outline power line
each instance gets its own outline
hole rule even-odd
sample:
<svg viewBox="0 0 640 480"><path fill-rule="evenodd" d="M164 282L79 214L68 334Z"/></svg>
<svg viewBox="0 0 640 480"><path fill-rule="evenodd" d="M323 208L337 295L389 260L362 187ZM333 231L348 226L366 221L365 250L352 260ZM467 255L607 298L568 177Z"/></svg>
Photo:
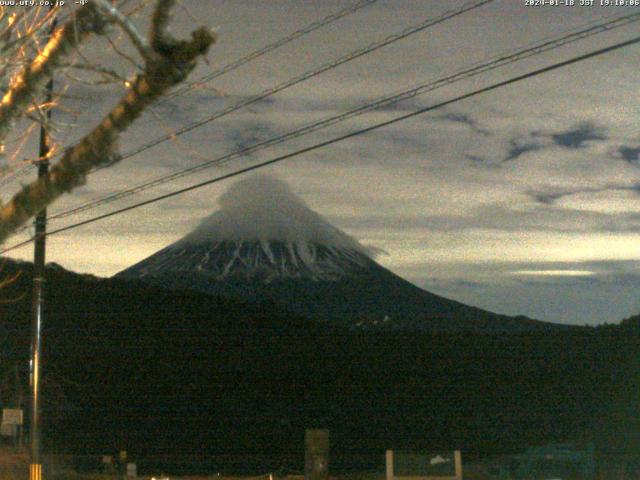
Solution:
<svg viewBox="0 0 640 480"><path fill-rule="evenodd" d="M640 21L640 12L615 18L609 21L594 25L590 23L588 27L566 35L554 38L510 54L506 54L437 80L421 84L408 90L381 98L376 101L305 126L291 132L268 139L240 150L235 151L168 175L161 176L154 179L86 203L50 216L50 220L64 218L132 195L171 181L227 162L231 160L319 130L379 108L400 102L454 83L489 71L580 40L607 31L622 27L634 22Z"/></svg>
<svg viewBox="0 0 640 480"><path fill-rule="evenodd" d="M266 90L246 100L230 106L198 121L192 123L172 133L161 136L122 155L121 160L126 159L141 153L157 145L189 132L195 129L264 99L268 97L346 63L354 60L396 42L472 10L494 1L495 0L477 0L473 2L468 2L458 9L449 10L435 18L429 18L424 21L369 45L355 50L345 55ZM94 169L92 173L108 167L102 166Z"/></svg>
<svg viewBox="0 0 640 480"><path fill-rule="evenodd" d="M408 119L494 90L595 57L635 44L640 43L640 36L635 38L622 42L532 71L450 99L436 104L431 105L383 122L300 149L248 167L177 190L101 215L70 225L50 231L47 236L56 234L73 229L178 195L204 187L252 171L346 140ZM35 236L27 240L0 251L0 255L19 248L32 242Z"/></svg>
<svg viewBox="0 0 640 480"><path fill-rule="evenodd" d="M4 175L0 177L0 188L10 184L12 182L18 178L25 176L30 171L36 167L33 163L23 164L21 167L10 167L6 170Z"/></svg>
<svg viewBox="0 0 640 480"><path fill-rule="evenodd" d="M202 119L192 123L170 134L164 135L142 145L122 155L121 159L129 158L164 142L184 134L247 106L251 105L268 97L346 63L368 54L424 30L494 1L495 0L478 0L464 4L461 8L448 11L438 17L428 19L422 22L367 46L353 51L341 57L279 84L245 100L230 106ZM96 171L106 167L94 169Z"/></svg>
<svg viewBox="0 0 640 480"><path fill-rule="evenodd" d="M204 76L199 80L193 84L186 86L181 89L177 90L164 98L170 99L183 94L193 89L198 85L208 82L240 67L297 39L301 37L336 21L376 2L378 0L362 0L351 6L329 15L267 45L236 60L227 64L220 68Z"/></svg>
<svg viewBox="0 0 640 480"><path fill-rule="evenodd" d="M54 29L57 24L69 19L70 15L65 18L58 17L57 13L61 8L58 6L54 6L51 2L43 19L38 20L39 27L28 27L26 32L22 34L18 33L18 37L25 38L39 35L39 29L49 24L48 33L44 36L45 40L45 44L48 43L51 36L51 29ZM25 165L20 163L14 166L9 165L2 169L0 173L0 188L4 187L16 179L23 176L37 166L33 163L29 163ZM42 6L33 11L33 15L32 19L35 21L44 7ZM4 91L0 93L3 97L10 89L11 85L9 84ZM8 51L3 51L3 55L10 56L16 52ZM29 57L27 63L33 62L35 57ZM24 67L20 66L21 62L17 62L18 70ZM22 20L30 18L25 15ZM12 25L11 28L17 28L17 25ZM9 78L14 76L10 73ZM25 58L29 54L24 54Z"/></svg>
<svg viewBox="0 0 640 480"><path fill-rule="evenodd" d="M240 58L208 74L192 84L175 91L163 98L160 102L164 102L171 99L184 94L198 86L228 73L295 40L303 36L330 24L377 2L379 0L361 0L353 5L333 13L267 45ZM11 183L16 179L23 176L36 167L31 164L19 168L17 167L10 167L0 173L0 189ZM126 6L131 0L123 0L118 7L120 9ZM58 23L63 23L69 19L72 14L70 14Z"/></svg>
<svg viewBox="0 0 640 480"><path fill-rule="evenodd" d="M26 175L32 170L37 169L36 163L32 162L25 165L7 166L9 167L3 169L0 173L0 190L11 183L15 180ZM72 18L75 14L75 12L71 12L65 16L58 17L57 24L64 24ZM124 8L132 0L122 0L118 7L120 9ZM53 7L51 10L59 9L59 7ZM52 13L48 13L49 16Z"/></svg>

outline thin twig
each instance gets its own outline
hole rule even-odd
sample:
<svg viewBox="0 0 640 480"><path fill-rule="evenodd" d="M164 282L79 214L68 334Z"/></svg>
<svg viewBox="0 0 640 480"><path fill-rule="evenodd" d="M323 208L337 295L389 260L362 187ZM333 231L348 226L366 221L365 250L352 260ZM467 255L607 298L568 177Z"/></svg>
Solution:
<svg viewBox="0 0 640 480"><path fill-rule="evenodd" d="M21 116L32 97L42 89L54 70L71 49L90 34L103 32L106 26L105 20L90 3L80 9L73 19L54 32L51 38L42 51L13 80L8 90L0 101L0 144L7 135L17 118Z"/></svg>
<svg viewBox="0 0 640 480"><path fill-rule="evenodd" d="M147 63L155 61L154 57L155 53L147 42L139 33L127 17L126 17L116 8L106 0L93 0L96 4L100 12L119 25L127 35L142 57Z"/></svg>
<svg viewBox="0 0 640 480"><path fill-rule="evenodd" d="M106 34L105 37L114 51L121 56L131 64L139 71L143 70L144 67L140 64L132 57L125 52L120 49L120 48L113 39L111 39L110 35Z"/></svg>

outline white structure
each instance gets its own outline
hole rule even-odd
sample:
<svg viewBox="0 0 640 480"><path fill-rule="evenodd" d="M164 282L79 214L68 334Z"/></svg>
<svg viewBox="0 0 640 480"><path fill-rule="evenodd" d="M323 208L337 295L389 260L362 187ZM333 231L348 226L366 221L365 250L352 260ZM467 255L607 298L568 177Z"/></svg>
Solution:
<svg viewBox="0 0 640 480"><path fill-rule="evenodd" d="M387 450L386 455L386 480L462 480L462 465L461 454L459 450L451 452L396 452L392 450Z"/></svg>
<svg viewBox="0 0 640 480"><path fill-rule="evenodd" d="M0 426L0 435L8 437L17 437L18 433L18 429L23 425L23 411L20 409L8 409L6 408L2 410L2 420Z"/></svg>

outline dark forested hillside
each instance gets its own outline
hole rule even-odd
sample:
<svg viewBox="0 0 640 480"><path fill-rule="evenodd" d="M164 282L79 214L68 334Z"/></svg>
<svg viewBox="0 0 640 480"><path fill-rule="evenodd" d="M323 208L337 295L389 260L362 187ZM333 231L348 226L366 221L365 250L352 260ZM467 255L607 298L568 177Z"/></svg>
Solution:
<svg viewBox="0 0 640 480"><path fill-rule="evenodd" d="M620 451L638 448L639 391L638 330L628 326L511 335L451 334L424 334L393 332L354 332L288 316L269 305L245 304L191 292L173 292L122 279L101 279L50 268L47 285L47 313L44 330L45 436L50 449L98 453L123 447L137 453L180 452L274 453L301 452L304 427L325 426L331 429L334 452L382 453L385 448L440 447L480 452L513 451L527 444L564 440L594 439L602 450ZM20 279L0 291L3 300L22 298L0 304L0 349L3 369L15 364L26 365L28 356L30 294L30 265L7 263L2 274L22 270Z"/></svg>

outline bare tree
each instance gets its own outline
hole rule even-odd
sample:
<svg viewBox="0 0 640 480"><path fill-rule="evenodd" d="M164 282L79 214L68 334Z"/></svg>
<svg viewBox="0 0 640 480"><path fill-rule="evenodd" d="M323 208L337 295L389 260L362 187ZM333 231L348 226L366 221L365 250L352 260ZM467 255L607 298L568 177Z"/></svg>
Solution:
<svg viewBox="0 0 640 480"><path fill-rule="evenodd" d="M77 8L55 30L48 41L41 45L38 40L57 10L28 14L24 12L9 12L7 7L0 11L0 75L0 81L5 93L0 102L0 147L5 153L5 143L19 121L30 118L35 122L47 122L43 113L49 106L37 102L45 85L55 72L84 69L107 79L119 82L126 87L122 97L92 130L74 144L65 148L60 157L53 165L48 175L22 187L6 204L0 205L0 244L40 211L62 195L85 183L88 173L94 168L115 163L120 159L117 144L118 137L139 118L141 114L172 87L183 82L215 40L215 35L209 28L201 27L191 32L191 38L184 40L175 39L168 31L174 0L155 0L150 17L149 33L145 38L113 0L92 0L87 5ZM92 62L79 53L81 44L93 36L107 36L113 29L120 29L137 52L138 60L122 52L138 70L129 80L113 70ZM9 79L5 86L1 83L3 78Z"/></svg>

